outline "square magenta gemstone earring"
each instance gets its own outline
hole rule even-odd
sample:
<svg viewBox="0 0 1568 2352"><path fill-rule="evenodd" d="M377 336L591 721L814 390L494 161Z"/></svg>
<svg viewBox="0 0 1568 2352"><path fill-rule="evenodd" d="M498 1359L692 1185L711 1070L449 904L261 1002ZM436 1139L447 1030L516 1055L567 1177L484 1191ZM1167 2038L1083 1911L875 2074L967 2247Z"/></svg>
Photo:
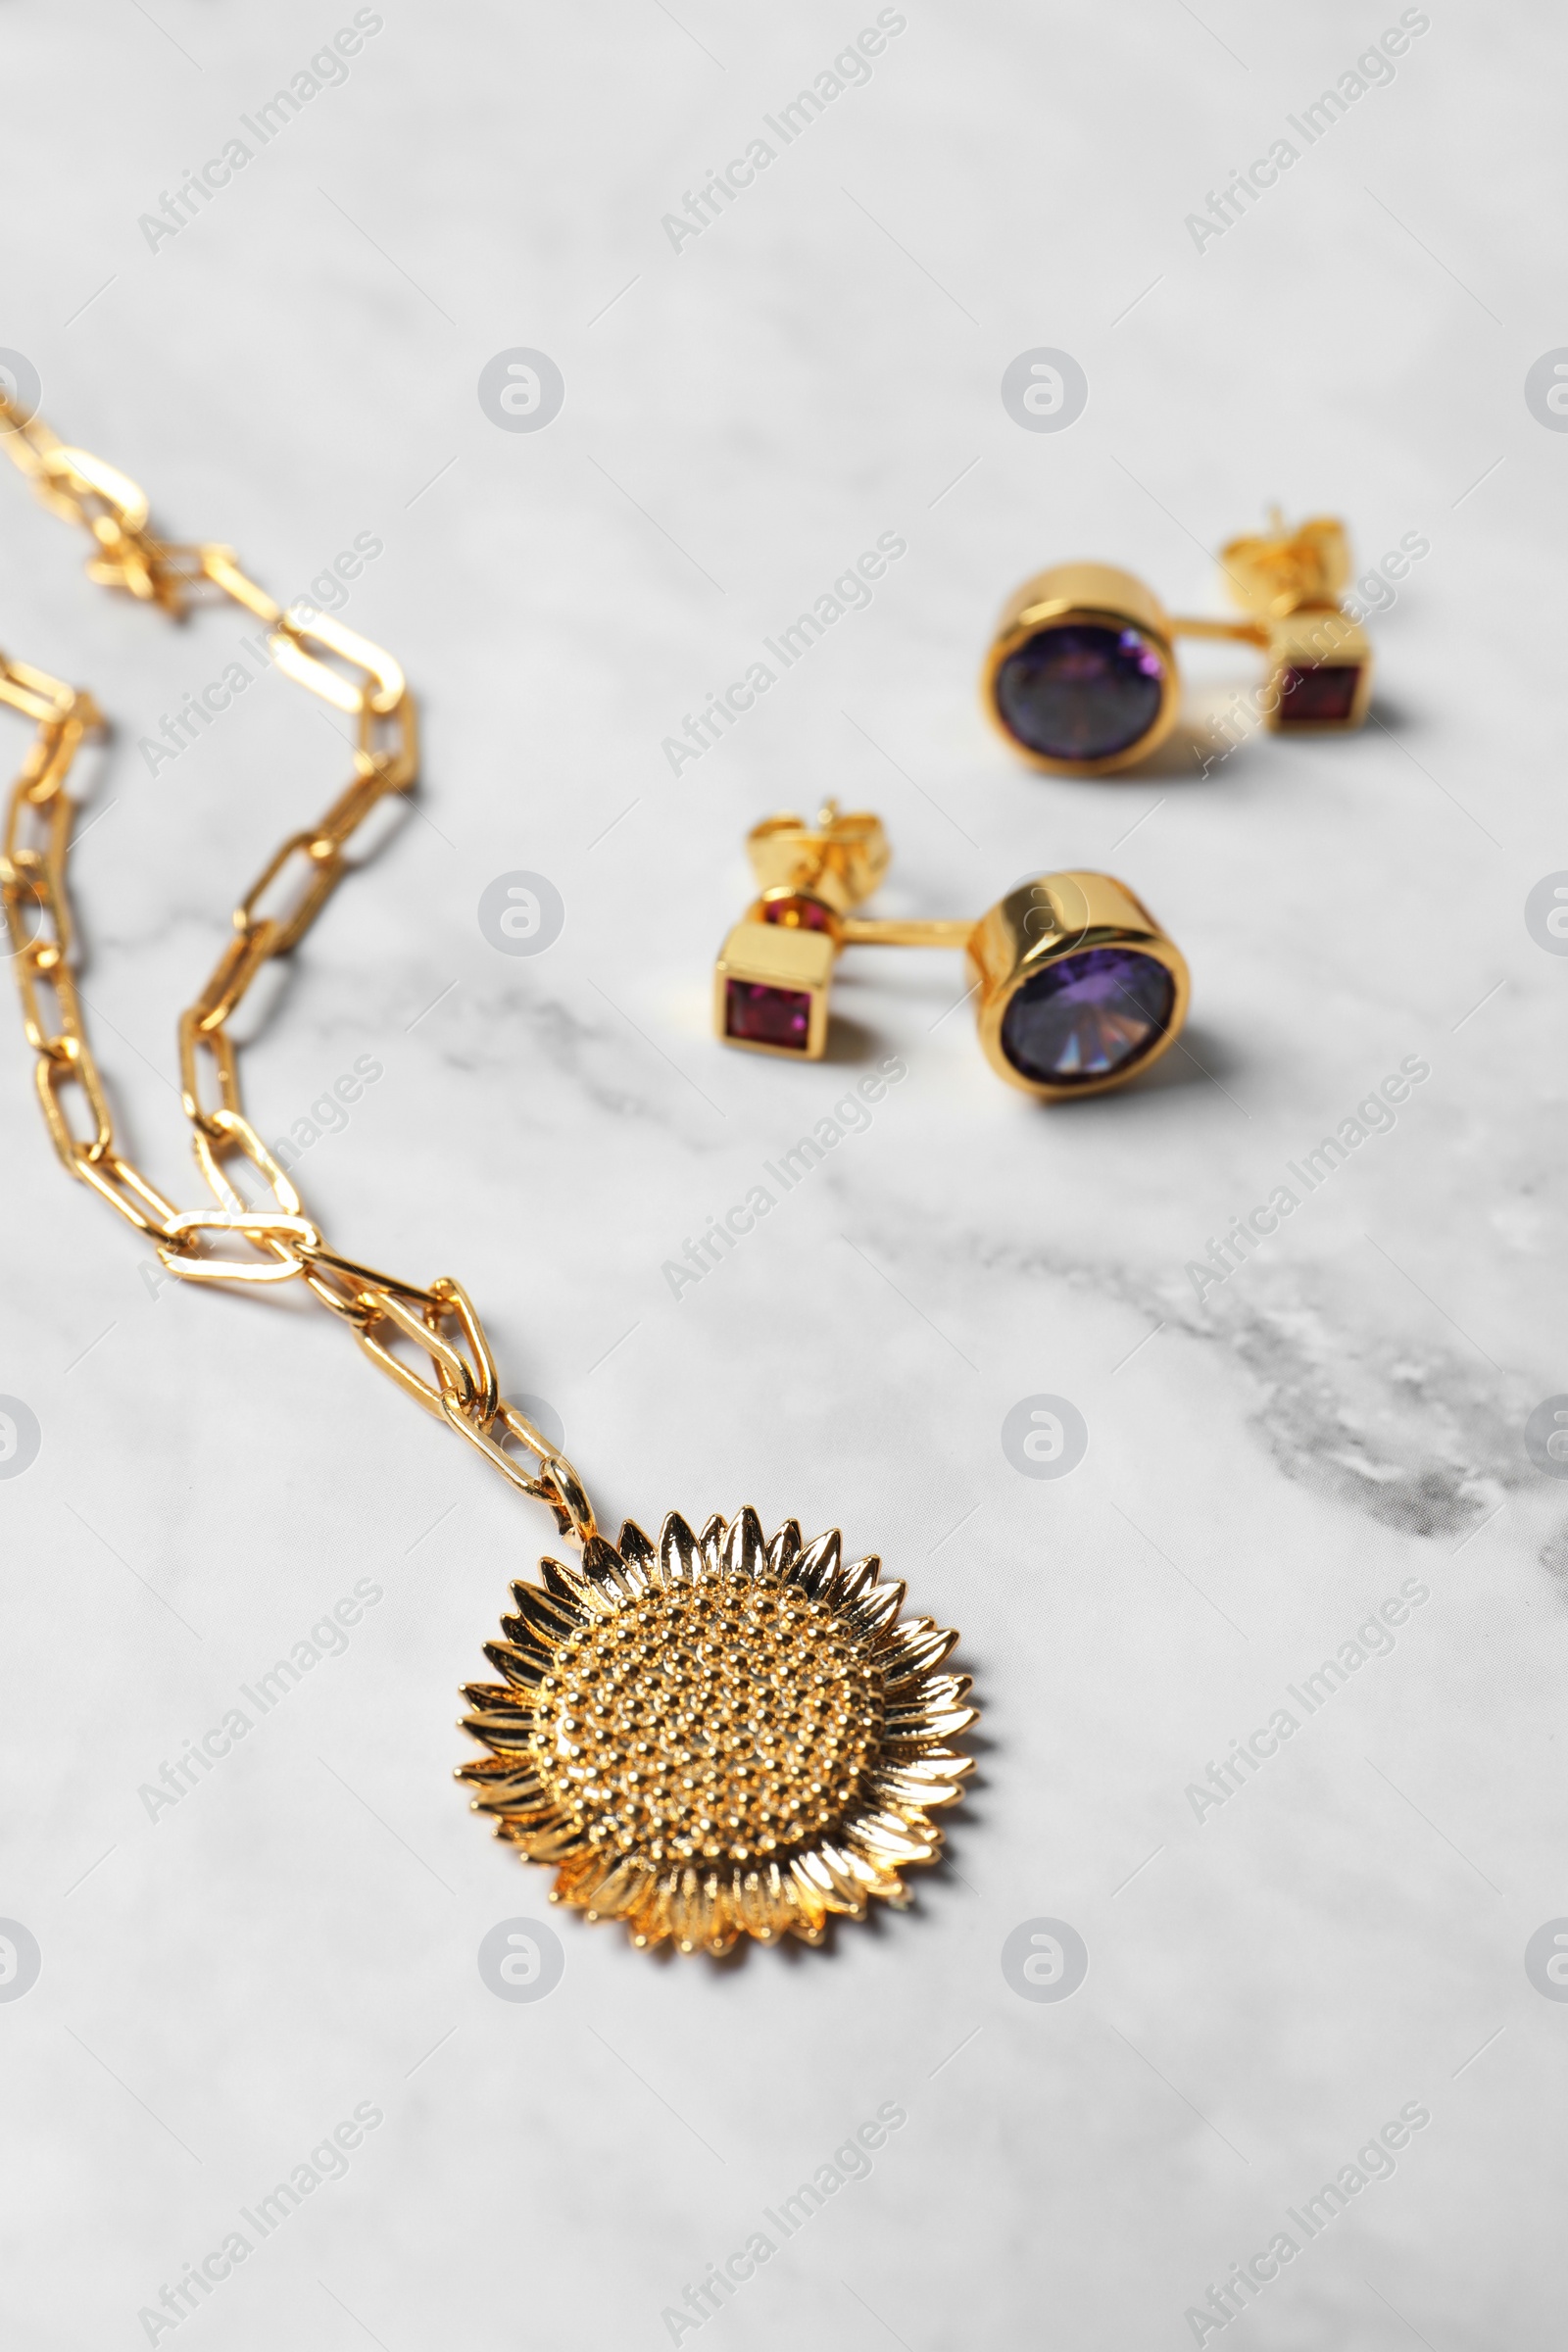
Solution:
<svg viewBox="0 0 1568 2352"><path fill-rule="evenodd" d="M772 816L752 830L747 846L760 893L728 935L715 962L714 1032L727 1045L806 1061L823 1058L827 1041L830 987L839 955L851 946L917 946L963 950L973 984L979 1042L994 1069L1010 1084L1051 1102L1108 1090L1148 1067L1174 1043L1186 1017L1190 988L1186 959L1127 886L1107 875L1078 871L1048 874L1020 885L979 919L869 918L852 911L880 884L891 858L882 820L867 812L840 813L830 801L812 825L794 814Z"/></svg>

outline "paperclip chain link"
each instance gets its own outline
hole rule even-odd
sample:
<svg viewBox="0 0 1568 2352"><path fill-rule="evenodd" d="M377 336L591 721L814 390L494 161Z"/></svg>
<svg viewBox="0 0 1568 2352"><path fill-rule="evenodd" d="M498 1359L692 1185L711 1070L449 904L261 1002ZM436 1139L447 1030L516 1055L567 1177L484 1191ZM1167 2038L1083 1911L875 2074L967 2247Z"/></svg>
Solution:
<svg viewBox="0 0 1568 2352"><path fill-rule="evenodd" d="M181 1094L197 1162L217 1206L178 1211L118 1147L112 1108L88 1038L76 985L66 864L78 805L64 789L78 748L105 725L91 696L0 654L0 701L33 721L37 730L10 797L0 860L0 889L42 1112L61 1163L152 1243L165 1265L186 1281L256 1284L301 1279L318 1301L353 1330L365 1354L427 1410L459 1432L519 1490L548 1503L563 1535L584 1544L597 1532L592 1508L572 1465L498 1391L497 1371L472 1302L454 1280L410 1285L330 1249L244 1110L230 1020L265 963L295 949L342 876L349 841L385 795L412 790L418 760L415 704L399 665L381 650L324 614L281 608L245 574L229 547L163 541L151 531L149 501L133 481L89 453L63 445L42 421L23 416L0 394L0 441L47 507L91 534L88 576L182 618L195 603L225 596L265 623L276 666L359 722L354 776L317 825L286 838L234 911L232 933L205 986L177 1022ZM271 1207L250 1207L224 1166L243 1157L270 1194ZM428 1376L393 1350L399 1337L425 1353ZM536 1457L532 1471L508 1441Z"/></svg>

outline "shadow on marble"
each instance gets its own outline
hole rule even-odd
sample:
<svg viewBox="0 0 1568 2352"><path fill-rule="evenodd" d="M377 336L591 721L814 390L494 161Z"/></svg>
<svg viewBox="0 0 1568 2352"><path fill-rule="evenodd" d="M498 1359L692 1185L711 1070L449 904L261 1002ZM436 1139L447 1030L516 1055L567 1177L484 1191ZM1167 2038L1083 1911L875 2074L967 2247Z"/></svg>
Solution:
<svg viewBox="0 0 1568 2352"><path fill-rule="evenodd" d="M1087 779L1098 788L1145 785L1152 781L1184 781L1195 784L1205 781L1205 761L1216 767L1227 749L1226 738L1216 736L1210 727L1200 727L1195 718L1184 715L1163 743L1144 760L1109 775Z"/></svg>
<svg viewBox="0 0 1568 2352"><path fill-rule="evenodd" d="M823 1058L827 1064L858 1066L885 1056L892 1049L878 1033L844 1015L834 1012L829 1017L827 1040Z"/></svg>
<svg viewBox="0 0 1568 2352"><path fill-rule="evenodd" d="M1377 726L1387 733L1397 735L1408 733L1416 723L1415 714L1406 705L1389 698L1375 690L1367 714L1367 724Z"/></svg>
<svg viewBox="0 0 1568 2352"><path fill-rule="evenodd" d="M1129 1091L1152 1092L1174 1087L1218 1082L1225 1085L1246 1075L1247 1063L1224 1035L1200 1023L1189 1023L1168 1054L1147 1073L1131 1082Z"/></svg>

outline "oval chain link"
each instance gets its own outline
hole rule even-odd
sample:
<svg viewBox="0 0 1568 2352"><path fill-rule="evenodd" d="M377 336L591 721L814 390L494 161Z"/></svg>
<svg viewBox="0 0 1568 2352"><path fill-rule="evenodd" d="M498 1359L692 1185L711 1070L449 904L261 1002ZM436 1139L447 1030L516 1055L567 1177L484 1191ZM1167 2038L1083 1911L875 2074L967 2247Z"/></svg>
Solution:
<svg viewBox="0 0 1568 2352"><path fill-rule="evenodd" d="M352 1328L365 1354L426 1409L462 1435L514 1485L551 1507L561 1533L583 1544L597 1533L592 1507L573 1467L499 1392L496 1368L476 1310L456 1281L409 1285L332 1250L244 1111L230 1020L264 964L294 950L347 868L346 846L384 796L411 788L418 766L416 708L400 666L378 647L319 612L278 607L222 545L167 543L152 533L148 499L130 478L15 410L0 391L0 441L46 506L92 535L89 576L180 617L206 595L229 598L265 623L276 667L359 722L354 777L316 825L288 836L234 910L233 932L207 983L177 1023L181 1094L197 1162L217 1206L179 1211L117 1147L112 1107L88 1040L75 981L66 864L78 806L64 789L80 745L105 729L92 697L0 653L0 699L37 728L10 798L0 858L0 890L43 1115L61 1162L150 1242L169 1270L187 1281L267 1285L301 1278L317 1300ZM259 1207L239 1191L224 1163L243 1158L268 1197ZM400 1341L416 1350L416 1363L395 1351ZM535 1457L531 1471L511 1446Z"/></svg>

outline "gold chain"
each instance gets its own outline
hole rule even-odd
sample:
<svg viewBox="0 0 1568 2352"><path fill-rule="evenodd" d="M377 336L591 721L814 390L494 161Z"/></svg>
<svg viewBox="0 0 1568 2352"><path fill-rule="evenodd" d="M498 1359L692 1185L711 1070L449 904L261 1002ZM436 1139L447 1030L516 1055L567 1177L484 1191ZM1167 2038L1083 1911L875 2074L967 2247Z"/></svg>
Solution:
<svg viewBox="0 0 1568 2352"><path fill-rule="evenodd" d="M182 1098L198 1165L217 1206L177 1211L117 1147L112 1111L81 1018L65 869L77 807L64 788L78 746L105 726L91 696L0 654L0 700L36 722L37 734L11 795L0 865L0 884L42 1111L61 1163L151 1241L166 1267L189 1282L269 1283L301 1278L318 1300L352 1328L365 1353L419 1403L468 1441L516 1487L551 1506L561 1532L584 1544L596 1534L593 1510L573 1468L533 1424L498 1394L497 1371L477 1314L463 1288L445 1277L419 1287L380 1273L330 1249L278 1163L243 1111L230 1019L264 963L294 950L343 874L348 841L386 794L411 790L418 764L415 705L399 665L375 646L322 613L284 611L244 573L227 546L172 544L152 535L147 497L127 476L19 413L0 393L0 439L46 506L92 535L88 576L181 618L205 590L232 599L265 623L276 667L359 722L354 777L318 824L286 839L234 911L233 933L208 982L177 1024ZM250 1208L224 1167L237 1156L249 1162L270 1193L272 1206ZM399 1337L427 1355L433 1379L394 1352ZM511 1440L537 1458L534 1472L508 1446Z"/></svg>

